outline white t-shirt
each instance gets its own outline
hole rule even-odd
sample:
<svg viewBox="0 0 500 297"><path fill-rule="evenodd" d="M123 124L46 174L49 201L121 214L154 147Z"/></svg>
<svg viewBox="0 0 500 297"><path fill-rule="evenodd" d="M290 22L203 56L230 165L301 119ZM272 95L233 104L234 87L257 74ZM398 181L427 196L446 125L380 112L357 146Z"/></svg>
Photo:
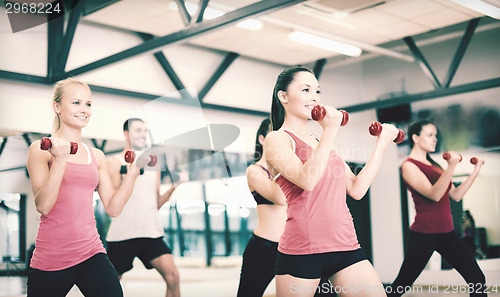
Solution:
<svg viewBox="0 0 500 297"><path fill-rule="evenodd" d="M137 177L133 191L130 198L125 205L120 215L112 219L106 238L107 241L121 241L136 238L156 238L164 236L164 230L160 220L157 201L157 187L158 171L150 170L146 167L143 174ZM121 156L117 155L123 165L126 164Z"/></svg>

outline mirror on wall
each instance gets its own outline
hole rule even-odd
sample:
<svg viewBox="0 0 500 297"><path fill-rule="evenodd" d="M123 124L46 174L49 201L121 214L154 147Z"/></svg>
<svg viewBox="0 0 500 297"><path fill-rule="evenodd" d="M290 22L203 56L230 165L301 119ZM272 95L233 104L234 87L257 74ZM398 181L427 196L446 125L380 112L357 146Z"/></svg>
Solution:
<svg viewBox="0 0 500 297"><path fill-rule="evenodd" d="M433 108L426 108L423 104L413 110L411 120L405 123L405 132L410 123L420 119L426 119L434 123L438 130L438 141L436 152L431 155L433 159L446 169L446 163L441 154L446 151L455 151L461 154L464 160L456 168L452 181L457 186L465 180L473 170L473 166L469 161L471 157L479 157L484 159L485 163L472 186L460 202L451 201L451 207L455 229L469 246L478 260L485 259L500 258L500 175L497 169L500 165L500 109L492 102L484 102L472 104L459 104L455 102L448 105L444 104ZM401 180L403 227L404 238L415 217L415 210L412 197ZM410 152L408 139L403 144L399 145L400 163L405 160ZM431 259L426 269L449 268L447 264L438 257L435 261Z"/></svg>
<svg viewBox="0 0 500 297"><path fill-rule="evenodd" d="M159 170L162 175L160 191L165 191L177 180L179 171L186 170L191 181L178 187L171 199L159 211L166 235L166 240L171 243L176 255L190 257L201 257L200 261L211 261L212 257L223 255L241 255L255 225L257 218L253 199L246 185L245 169L253 156L243 151L219 149L214 151L199 145L193 147L151 146L143 152L158 154L158 166L146 170ZM38 133L6 134L0 142L3 143L0 161L0 193L6 193L0 196L0 251L1 255L0 274L7 270L13 273L14 265L25 268L29 257L29 250L35 239L39 215L34 208L29 180L26 169L26 160L29 144L48 135ZM98 147L110 158L122 151L125 145L124 141L83 138L82 142L89 147ZM94 205L97 227L103 240L111 219L106 215L96 191L94 198ZM23 198L30 216L26 224L21 214L25 214L26 210L21 211L19 196ZM7 193L21 190L30 194L24 195ZM211 237L206 236L207 229Z"/></svg>
<svg viewBox="0 0 500 297"><path fill-rule="evenodd" d="M16 274L26 269L25 261L26 259L26 243L25 236L26 232L25 228L26 216L26 195L19 193L0 193L0 269L0 273L6 273L7 275Z"/></svg>

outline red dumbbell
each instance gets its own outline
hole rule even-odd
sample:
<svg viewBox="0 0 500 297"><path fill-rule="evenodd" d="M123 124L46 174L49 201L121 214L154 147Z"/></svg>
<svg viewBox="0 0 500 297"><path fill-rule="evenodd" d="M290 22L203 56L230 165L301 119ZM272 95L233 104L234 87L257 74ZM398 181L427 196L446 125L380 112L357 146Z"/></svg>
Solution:
<svg viewBox="0 0 500 297"><path fill-rule="evenodd" d="M347 111L343 110L338 110L343 114L342 123L341 121L341 126L345 126L348 122L349 118L349 115Z"/></svg>
<svg viewBox="0 0 500 297"><path fill-rule="evenodd" d="M311 111L311 116L313 120L318 121L323 120L326 115L326 110L323 106L319 105L315 105ZM348 122L349 118L349 114L344 110L339 110L343 115L341 126L345 126Z"/></svg>
<svg viewBox="0 0 500 297"><path fill-rule="evenodd" d="M470 163L474 165L476 165L479 161L480 160L476 157L472 157L470 160ZM484 164L484 160L483 159L482 164Z"/></svg>
<svg viewBox="0 0 500 297"><path fill-rule="evenodd" d="M52 145L50 138L46 137L42 137L41 141L40 142L40 149L45 150L51 149ZM74 142L70 142L70 154L76 154L76 153L78 150L78 144Z"/></svg>
<svg viewBox="0 0 500 297"><path fill-rule="evenodd" d="M442 158L443 156L443 159L447 161L448 160L449 160L451 156L449 152L444 152ZM461 160L463 159L461 154L459 154L460 158L459 162L463 161ZM471 162L472 164L472 159Z"/></svg>
<svg viewBox="0 0 500 297"><path fill-rule="evenodd" d="M148 155L150 156L150 160L147 165L151 167L154 167L157 163L157 156L155 155Z"/></svg>
<svg viewBox="0 0 500 297"><path fill-rule="evenodd" d="M129 151L126 152L124 158L126 163L133 163L136 157L136 156L135 152L129 150ZM154 167L157 163L157 156L153 155L149 155L150 159L150 161L146 164L150 167Z"/></svg>
<svg viewBox="0 0 500 297"><path fill-rule="evenodd" d="M369 127L369 133L373 136L377 136L381 134L383 128L381 123L377 121L375 121L371 123ZM400 143L404 140L405 136L405 134L403 130L402 129L398 129L398 134L394 140L394 142L399 144Z"/></svg>
<svg viewBox="0 0 500 297"><path fill-rule="evenodd" d="M129 150L128 152L127 150L124 156L125 163L126 162L130 164L134 162L136 156L135 152Z"/></svg>

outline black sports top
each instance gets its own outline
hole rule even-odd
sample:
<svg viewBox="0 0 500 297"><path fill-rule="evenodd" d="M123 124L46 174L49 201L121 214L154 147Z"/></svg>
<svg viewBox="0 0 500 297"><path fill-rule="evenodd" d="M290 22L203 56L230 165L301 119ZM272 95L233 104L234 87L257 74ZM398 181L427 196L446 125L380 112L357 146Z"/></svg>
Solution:
<svg viewBox="0 0 500 297"><path fill-rule="evenodd" d="M265 198L256 191L255 190L251 192L257 204L258 205L265 204L270 205L274 205L274 203ZM259 164L253 164L260 166L268 175L269 179L271 179L271 175L269 171L264 167Z"/></svg>

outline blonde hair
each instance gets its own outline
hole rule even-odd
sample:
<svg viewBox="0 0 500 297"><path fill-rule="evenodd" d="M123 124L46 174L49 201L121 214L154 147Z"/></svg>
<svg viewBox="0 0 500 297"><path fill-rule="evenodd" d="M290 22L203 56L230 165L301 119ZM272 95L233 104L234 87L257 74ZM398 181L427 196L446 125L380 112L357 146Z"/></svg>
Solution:
<svg viewBox="0 0 500 297"><path fill-rule="evenodd" d="M53 98L53 103L60 103L62 100L63 95L65 87L73 85L82 86L86 87L90 90L89 85L84 82L75 79L70 77L59 81L55 84ZM53 135L59 131L61 124L60 118L58 113L56 113L55 116L53 123L52 131L52 135Z"/></svg>

